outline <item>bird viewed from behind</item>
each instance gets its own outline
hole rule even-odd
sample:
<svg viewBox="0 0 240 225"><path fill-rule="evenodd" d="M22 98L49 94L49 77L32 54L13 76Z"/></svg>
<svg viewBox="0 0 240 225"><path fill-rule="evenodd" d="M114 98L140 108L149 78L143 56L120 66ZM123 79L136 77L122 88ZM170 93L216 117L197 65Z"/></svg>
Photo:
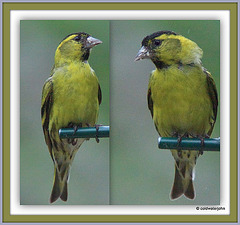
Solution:
<svg viewBox="0 0 240 225"><path fill-rule="evenodd" d="M211 75L202 65L201 59L203 53L201 48L194 42L172 31L159 31L145 37L142 42L142 46L137 55L135 61L148 58L155 64L156 68L151 74L149 82L147 98L148 103L148 107L151 113L154 123L159 135L163 137L178 137L179 144L182 137L199 138L204 145L204 138L209 138L213 130L217 115L218 101L218 96L214 80ZM173 156L175 160L175 178L171 193L171 199L176 199L183 195L190 199L195 199L195 193L193 184L194 176L194 169L198 157L203 151L192 150L171 150Z"/></svg>
<svg viewBox="0 0 240 225"><path fill-rule="evenodd" d="M83 32L69 34L64 38L57 48L55 54L55 61L50 76L46 81L43 87L42 94L41 112L42 124L45 140L54 164L54 181L50 201L52 203L60 197L63 201L67 201L68 195L68 181L70 174L70 168L77 151L86 138L59 139L59 128L73 127L75 131L80 127L96 126L99 108L101 101L101 91L99 83L94 71L89 65L88 60L91 48L103 42Z"/></svg>

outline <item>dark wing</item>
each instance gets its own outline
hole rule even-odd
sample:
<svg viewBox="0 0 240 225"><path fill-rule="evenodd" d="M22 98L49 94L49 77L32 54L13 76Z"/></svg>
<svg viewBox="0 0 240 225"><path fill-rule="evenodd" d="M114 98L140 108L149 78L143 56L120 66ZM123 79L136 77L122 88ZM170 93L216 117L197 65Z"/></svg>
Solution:
<svg viewBox="0 0 240 225"><path fill-rule="evenodd" d="M211 100L213 109L213 113L211 122L211 128L208 132L209 137L210 136L213 130L213 128L215 124L217 116L218 106L218 95L215 83L210 73L206 70L204 70L204 71L207 76L206 75L207 80L208 90L209 96Z"/></svg>
<svg viewBox="0 0 240 225"><path fill-rule="evenodd" d="M98 99L99 106L101 104L102 100L102 95L101 88L99 84L98 82ZM94 71L92 69L92 72L94 76L95 77L97 82L99 81L98 80L97 77Z"/></svg>
<svg viewBox="0 0 240 225"><path fill-rule="evenodd" d="M151 88L149 87L147 96L148 106L148 107L150 111L153 118L153 102L151 96Z"/></svg>
<svg viewBox="0 0 240 225"><path fill-rule="evenodd" d="M52 143L50 138L49 129L49 117L53 103L53 84L51 76L50 78L48 78L43 87L42 95L41 110L41 115L43 131L45 138L45 140L49 150L49 152L53 160L52 149Z"/></svg>
<svg viewBox="0 0 240 225"><path fill-rule="evenodd" d="M148 89L147 98L148 103L148 107L151 113L152 119L153 117L153 102L152 97L151 86L153 77L152 75L154 74L151 74L150 77ZM161 135L155 122L154 123L155 127L160 136L162 137L162 135Z"/></svg>
<svg viewBox="0 0 240 225"><path fill-rule="evenodd" d="M102 100L102 94L101 89L99 84L98 86L98 98L99 106L101 104Z"/></svg>

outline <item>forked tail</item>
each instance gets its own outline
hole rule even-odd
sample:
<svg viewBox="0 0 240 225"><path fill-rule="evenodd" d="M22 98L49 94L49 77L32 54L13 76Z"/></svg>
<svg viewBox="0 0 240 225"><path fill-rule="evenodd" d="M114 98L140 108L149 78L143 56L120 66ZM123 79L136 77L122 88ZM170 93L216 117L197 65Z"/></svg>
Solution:
<svg viewBox="0 0 240 225"><path fill-rule="evenodd" d="M174 182L171 193L171 199L173 200L178 198L184 194L187 198L192 199L196 198L195 197L195 194L192 177L193 177L192 172L193 174L193 168L190 168L188 162L184 162L185 165L180 172L176 164L175 167L175 177Z"/></svg>
<svg viewBox="0 0 240 225"><path fill-rule="evenodd" d="M56 165L55 164L54 173L54 182L51 195L50 198L50 203L52 203L56 201L59 197L64 201L67 201L68 195L68 181L70 166L69 164L65 165L62 165L61 169L60 167L60 172Z"/></svg>

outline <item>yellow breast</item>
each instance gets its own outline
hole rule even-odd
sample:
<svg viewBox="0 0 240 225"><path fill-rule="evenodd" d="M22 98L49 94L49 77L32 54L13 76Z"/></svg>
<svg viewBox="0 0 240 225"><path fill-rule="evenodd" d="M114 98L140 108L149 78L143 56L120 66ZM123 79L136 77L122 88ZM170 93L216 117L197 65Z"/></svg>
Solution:
<svg viewBox="0 0 240 225"><path fill-rule="evenodd" d="M56 70L53 76L53 104L50 121L51 121L50 128L54 122L56 129L68 126L69 123L71 122L75 124L83 123L85 127L87 122L90 125L94 125L97 119L99 106L98 99L98 80L90 66L86 63L72 63Z"/></svg>
<svg viewBox="0 0 240 225"><path fill-rule="evenodd" d="M184 135L186 132L193 135L204 135L210 128L210 118L212 114L212 104L208 92L206 76L200 67L185 66L179 67L176 64L167 69L159 70L154 71L151 77L149 85L151 89L153 104L153 116L154 122L161 136L171 136L176 133Z"/></svg>

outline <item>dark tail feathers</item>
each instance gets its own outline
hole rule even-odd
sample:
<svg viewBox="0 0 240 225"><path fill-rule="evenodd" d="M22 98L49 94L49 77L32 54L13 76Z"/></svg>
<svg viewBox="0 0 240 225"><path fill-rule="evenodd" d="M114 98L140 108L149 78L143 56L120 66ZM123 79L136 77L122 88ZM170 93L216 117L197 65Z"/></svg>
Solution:
<svg viewBox="0 0 240 225"><path fill-rule="evenodd" d="M59 197L64 201L67 201L68 195L68 183L67 185L68 178L68 174L65 174L69 172L69 168L66 168L66 170L62 171L60 175L55 165L54 178L54 182L51 195L50 198L50 203L52 203L56 201ZM62 178L63 180L60 179Z"/></svg>
<svg viewBox="0 0 240 225"><path fill-rule="evenodd" d="M176 165L175 166L175 177L174 182L171 193L171 199L173 200L178 198L184 194L187 198L192 199L196 198L195 197L195 193L192 178L192 174L190 175L189 173L189 176L186 176L185 174L185 178L181 176L178 169ZM191 171L187 171L189 172ZM192 173L192 170L191 172Z"/></svg>

